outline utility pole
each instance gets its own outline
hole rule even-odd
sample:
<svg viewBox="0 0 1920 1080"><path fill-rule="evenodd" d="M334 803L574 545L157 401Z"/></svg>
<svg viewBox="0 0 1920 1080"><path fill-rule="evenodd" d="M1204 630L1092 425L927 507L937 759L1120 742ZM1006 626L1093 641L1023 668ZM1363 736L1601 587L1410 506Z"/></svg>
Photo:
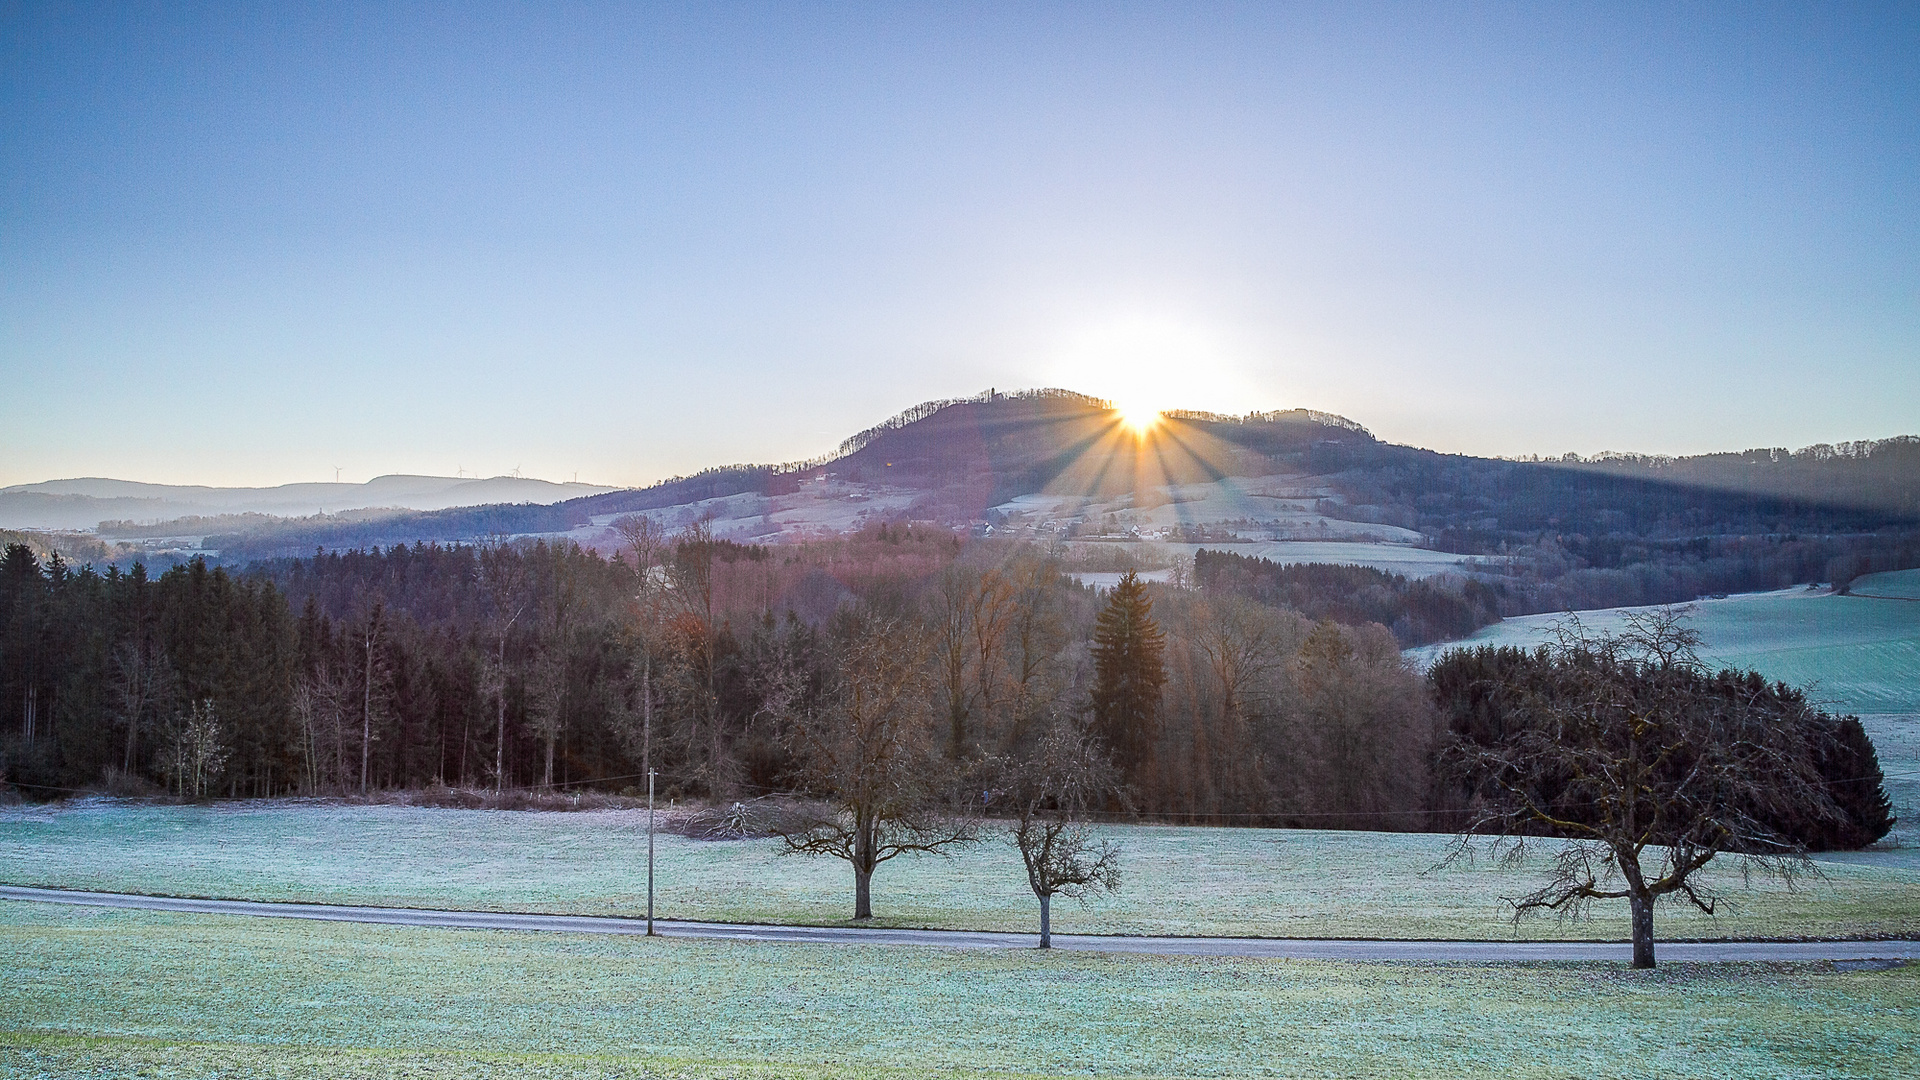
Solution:
<svg viewBox="0 0 1920 1080"><path fill-rule="evenodd" d="M647 927L646 936L656 936L654 928L654 872L655 850L654 837L655 833L654 820L654 770L648 769L648 872Z"/></svg>

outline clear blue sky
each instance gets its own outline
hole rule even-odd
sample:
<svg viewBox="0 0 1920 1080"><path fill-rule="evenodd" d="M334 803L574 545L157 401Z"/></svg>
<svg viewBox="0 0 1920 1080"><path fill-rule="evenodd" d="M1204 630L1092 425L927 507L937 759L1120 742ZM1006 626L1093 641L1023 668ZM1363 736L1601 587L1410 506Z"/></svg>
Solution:
<svg viewBox="0 0 1920 1080"><path fill-rule="evenodd" d="M1040 384L1218 411L1310 406L1349 415L1391 440L1472 453L1724 450L1920 432L1920 6L1902 5L827 4L51 5L0 3L0 483L89 474L175 482L268 483L460 469L633 484L722 462L803 458L919 400Z"/></svg>

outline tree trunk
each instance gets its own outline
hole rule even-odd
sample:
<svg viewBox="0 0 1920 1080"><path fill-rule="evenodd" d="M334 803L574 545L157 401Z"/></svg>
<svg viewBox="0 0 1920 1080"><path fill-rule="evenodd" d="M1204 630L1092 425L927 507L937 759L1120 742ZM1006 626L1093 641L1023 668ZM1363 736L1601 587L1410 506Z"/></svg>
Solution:
<svg viewBox="0 0 1920 1080"><path fill-rule="evenodd" d="M366 637L366 651L364 667L363 696L363 731L362 754L360 773L360 791L363 796L367 794L370 747L371 699L371 686L373 675L373 653L375 642L375 631L370 628Z"/></svg>
<svg viewBox="0 0 1920 1080"><path fill-rule="evenodd" d="M345 701L340 701L332 711L333 743L335 766L334 780L338 787L339 792L343 795L347 792L344 751L345 741Z"/></svg>
<svg viewBox="0 0 1920 1080"><path fill-rule="evenodd" d="M504 784L505 702L503 688L499 696L497 706L496 770L496 794L503 792Z"/></svg>
<svg viewBox="0 0 1920 1080"><path fill-rule="evenodd" d="M360 768L360 791L363 796L367 793L368 783L368 771L370 747L370 706L371 674L369 671L363 699L363 730L362 753Z"/></svg>
<svg viewBox="0 0 1920 1080"><path fill-rule="evenodd" d="M505 701L506 678L504 663L505 631L502 631L497 662L498 680L496 759L496 795L504 790Z"/></svg>
<svg viewBox="0 0 1920 1080"><path fill-rule="evenodd" d="M729 793L722 779L722 743L719 714L717 708L717 697L712 687L709 673L709 687L705 702L709 728L710 796L717 800L725 797ZM711 654L709 654L709 663L711 666Z"/></svg>
<svg viewBox="0 0 1920 1080"><path fill-rule="evenodd" d="M1039 898L1041 918L1040 923L1040 940L1039 949L1051 949L1050 918L1050 895L1041 894Z"/></svg>
<svg viewBox="0 0 1920 1080"><path fill-rule="evenodd" d="M1629 896L1631 911L1633 952L1632 967L1638 969L1650 969L1655 967L1652 898L1635 894Z"/></svg>
<svg viewBox="0 0 1920 1080"><path fill-rule="evenodd" d="M302 750L305 761L305 780L309 791L313 791L317 783L316 753L312 719L312 710L308 709L302 716Z"/></svg>
<svg viewBox="0 0 1920 1080"><path fill-rule="evenodd" d="M878 846L877 823L869 817L870 811L856 811L851 849L851 863L855 872L856 886L855 920L872 919L870 883L872 875L878 863Z"/></svg>
<svg viewBox="0 0 1920 1080"><path fill-rule="evenodd" d="M870 888L872 869L863 869L856 864L854 871L855 875L855 920L872 919Z"/></svg>

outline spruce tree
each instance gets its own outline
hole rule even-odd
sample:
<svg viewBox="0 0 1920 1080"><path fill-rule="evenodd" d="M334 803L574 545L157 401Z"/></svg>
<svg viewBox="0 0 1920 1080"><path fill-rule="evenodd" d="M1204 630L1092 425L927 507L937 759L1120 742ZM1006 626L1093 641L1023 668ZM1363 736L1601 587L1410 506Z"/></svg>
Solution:
<svg viewBox="0 0 1920 1080"><path fill-rule="evenodd" d="M1112 749L1115 761L1132 783L1149 773L1157 737L1164 675L1164 633L1151 616L1152 602L1138 576L1130 570L1112 591L1097 620L1092 649L1097 679L1092 695L1096 730Z"/></svg>

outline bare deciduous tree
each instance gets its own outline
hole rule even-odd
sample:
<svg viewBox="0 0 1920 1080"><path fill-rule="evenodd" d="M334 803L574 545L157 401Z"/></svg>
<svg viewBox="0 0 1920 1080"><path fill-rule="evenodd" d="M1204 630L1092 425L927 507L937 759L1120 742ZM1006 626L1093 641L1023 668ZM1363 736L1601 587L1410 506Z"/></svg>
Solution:
<svg viewBox="0 0 1920 1080"><path fill-rule="evenodd" d="M1017 602L1012 586L998 570L975 572L956 564L943 571L932 597L936 660L948 716L947 753L956 760L971 751L981 732L977 720L990 714L1000 699L999 686L1004 660L1002 650Z"/></svg>
<svg viewBox="0 0 1920 1080"><path fill-rule="evenodd" d="M1085 815L1092 806L1102 803L1118 789L1118 777L1110 762L1091 740L1065 722L1056 722L1031 756L1008 767L1003 802L1013 816L1007 827L1007 839L1021 854L1031 888L1040 904L1040 948L1051 948L1051 900L1056 894L1083 901L1090 895L1118 890L1120 850L1111 840L1096 837Z"/></svg>
<svg viewBox="0 0 1920 1080"><path fill-rule="evenodd" d="M1807 734L1735 697L1713 691L1694 654L1700 637L1683 625L1681 609L1631 615L1623 634L1591 633L1572 616L1562 622L1542 655L1551 666L1546 680L1509 713L1522 722L1495 740L1455 739L1445 753L1454 772L1469 782L1476 799L1475 816L1460 837L1453 857L1466 856L1476 835L1490 835L1508 861L1522 858L1542 832L1562 838L1547 883L1513 902L1517 919L1531 912L1550 911L1577 918L1596 900L1625 899L1630 903L1634 968L1655 966L1653 905L1663 897L1679 898L1712 915L1720 901L1694 874L1722 853L1739 856L1748 870L1777 875L1791 886L1798 875L1813 870L1801 843L1773 828L1771 821L1840 817L1809 750Z"/></svg>
<svg viewBox="0 0 1920 1080"><path fill-rule="evenodd" d="M1299 642L1294 622L1273 609L1239 597L1225 595L1185 605L1183 635L1206 674L1207 699L1191 702L1188 753L1187 810L1191 815L1215 811L1223 797L1242 797L1263 787L1264 760L1258 744L1253 728L1272 711L1277 679Z"/></svg>
<svg viewBox="0 0 1920 1080"><path fill-rule="evenodd" d="M644 583L648 583L659 564L661 554L666 546L666 537L663 529L648 516L636 514L616 518L611 525L622 539L634 562L634 568Z"/></svg>
<svg viewBox="0 0 1920 1080"><path fill-rule="evenodd" d="M710 794L718 797L733 786L717 685L722 612L717 608L715 573L719 542L713 536L711 518L703 518L686 526L675 540L662 568L663 582L649 593L655 617L670 645L663 658L671 661L659 675L670 700L677 702L684 744L699 763L696 770Z"/></svg>
<svg viewBox="0 0 1920 1080"><path fill-rule="evenodd" d="M221 775L232 752L228 732L221 723L211 699L194 704L187 715L178 719L163 756L163 769L180 795L196 799L204 798Z"/></svg>
<svg viewBox="0 0 1920 1080"><path fill-rule="evenodd" d="M1383 828L1416 826L1421 819L1405 816L1427 789L1433 733L1432 715L1422 679L1404 658L1390 632L1381 626L1344 627L1324 620L1306 636L1293 660L1295 735L1305 760L1303 808L1323 827Z"/></svg>
<svg viewBox="0 0 1920 1080"><path fill-rule="evenodd" d="M636 656L631 663L628 678L638 702L637 732L632 725L635 716L629 711L623 736L630 745L638 744L643 775L653 769L653 705L654 697L653 674L655 654L665 619L665 588L669 581L661 562L668 545L664 530L648 516L636 514L618 518L612 523L633 561L636 584L626 626L627 640Z"/></svg>
<svg viewBox="0 0 1920 1080"><path fill-rule="evenodd" d="M302 673L296 677L291 698L294 714L300 724L306 790L310 793L331 787L343 788L341 752L342 689L330 665L321 662L312 672Z"/></svg>
<svg viewBox="0 0 1920 1080"><path fill-rule="evenodd" d="M535 662L527 682L526 693L526 710L529 726L544 742L544 763L542 787L550 789L553 785L556 744L566 725L565 709L566 705L567 679L564 653L557 649L549 649Z"/></svg>
<svg viewBox="0 0 1920 1080"><path fill-rule="evenodd" d="M114 705L116 714L127 729L122 770L128 775L134 775L139 731L152 724L154 715L166 708L174 693L176 678L164 652L150 634L140 632L119 643L113 654Z"/></svg>
<svg viewBox="0 0 1920 1080"><path fill-rule="evenodd" d="M1053 558L1018 557L1007 570L1013 592L1013 612L1007 632L1005 649L1011 683L1013 723L1012 741L1019 743L1029 724L1036 720L1047 702L1059 695L1057 658L1069 639L1057 593L1061 578L1059 562Z"/></svg>
<svg viewBox="0 0 1920 1080"><path fill-rule="evenodd" d="M788 852L828 855L848 862L855 878L855 920L871 919L871 878L877 866L902 854L943 852L978 839L977 820L956 800L943 798L934 777L951 772L932 752L931 685L927 674L929 645L922 630L909 623L848 610L839 617L832 637L835 654L830 681L817 707L789 719L787 743L804 766L811 791L825 800L825 809L781 828Z"/></svg>
<svg viewBox="0 0 1920 1080"><path fill-rule="evenodd" d="M479 553L478 570L481 584L489 597L491 622L496 638L495 655L482 677L482 686L495 702L497 722L494 773L496 794L504 789L506 777L505 749L506 731L507 642L513 626L524 612L528 601L526 594L527 576L526 562L502 544L484 546Z"/></svg>
<svg viewBox="0 0 1920 1080"><path fill-rule="evenodd" d="M359 789L362 796L368 793L370 753L376 714L384 714L386 681L389 674L381 646L385 631L384 604L376 601L360 632L362 651L360 708L362 723Z"/></svg>
<svg viewBox="0 0 1920 1080"><path fill-rule="evenodd" d="M534 548L540 577L540 601L544 610L536 636L539 652L534 660L527 687L527 714L530 726L544 744L542 788L553 787L556 748L567 726L569 680L568 657L573 643L574 623L581 601L576 547L567 542L551 545L539 544Z"/></svg>

